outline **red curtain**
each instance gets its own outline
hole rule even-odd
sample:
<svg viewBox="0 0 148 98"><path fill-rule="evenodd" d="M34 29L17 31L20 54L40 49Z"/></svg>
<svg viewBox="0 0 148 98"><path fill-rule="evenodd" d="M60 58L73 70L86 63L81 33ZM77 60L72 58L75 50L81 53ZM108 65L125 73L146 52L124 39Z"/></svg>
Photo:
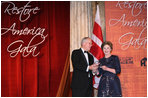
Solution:
<svg viewBox="0 0 148 98"><path fill-rule="evenodd" d="M14 58L10 57L10 52L7 51L7 47L13 42L17 40L23 40L24 42L21 47L27 46L33 36L34 35L12 35L12 31L10 31L3 35L1 35L1 96L4 97L16 97L27 96L25 97L40 96L42 97L47 96L56 96L58 90L66 59L70 45L70 2L57 2L55 1L41 2L37 1L39 2L30 2L31 9L32 8L38 7L41 9L37 11L37 14L33 14L31 13L30 17L25 22L21 22L19 19L20 14L14 14L10 11L11 15L8 15L10 14L4 12L6 8L10 5L11 9L14 5L7 3L2 3L1 16L1 28L9 28L14 24L12 23L16 23L15 28L17 30L21 30L27 27L30 29L37 28L45 28L44 35L48 35L43 43L37 46L36 51L35 53L40 52L38 56L37 57L33 57L31 52L29 56L25 57L22 56L22 53L18 53ZM22 1L20 2L13 2L18 9L19 8L23 7L29 2L24 2ZM39 42L41 40L41 36L35 39L34 42L35 43ZM17 45L14 45L12 48L14 49L20 45L21 44ZM5 30L2 29L1 32L3 33Z"/></svg>

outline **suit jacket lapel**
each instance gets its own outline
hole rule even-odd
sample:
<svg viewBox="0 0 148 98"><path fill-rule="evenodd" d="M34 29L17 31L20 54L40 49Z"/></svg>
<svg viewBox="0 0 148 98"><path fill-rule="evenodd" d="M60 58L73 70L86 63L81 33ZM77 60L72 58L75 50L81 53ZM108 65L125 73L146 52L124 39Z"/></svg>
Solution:
<svg viewBox="0 0 148 98"><path fill-rule="evenodd" d="M87 61L84 54L82 50L80 49L81 54L86 64L88 65Z"/></svg>
<svg viewBox="0 0 148 98"><path fill-rule="evenodd" d="M91 62L90 63L91 57L90 59L90 54L88 52L88 56L89 66Z"/></svg>

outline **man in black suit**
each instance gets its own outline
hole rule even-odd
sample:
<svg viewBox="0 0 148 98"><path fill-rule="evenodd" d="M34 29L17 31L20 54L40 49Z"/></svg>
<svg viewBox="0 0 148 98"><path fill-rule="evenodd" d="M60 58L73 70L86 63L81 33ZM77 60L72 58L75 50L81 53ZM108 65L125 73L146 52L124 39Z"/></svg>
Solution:
<svg viewBox="0 0 148 98"><path fill-rule="evenodd" d="M72 90L72 96L75 97L90 97L92 96L93 88L93 83L92 76L93 78L92 70L95 70L99 67L98 66L97 64L94 64L94 59L93 57L88 51L91 49L92 43L91 39L88 37L86 37L82 39L81 44L81 48L73 51L72 53L72 57L71 60L72 58L73 69L73 73L71 86Z"/></svg>

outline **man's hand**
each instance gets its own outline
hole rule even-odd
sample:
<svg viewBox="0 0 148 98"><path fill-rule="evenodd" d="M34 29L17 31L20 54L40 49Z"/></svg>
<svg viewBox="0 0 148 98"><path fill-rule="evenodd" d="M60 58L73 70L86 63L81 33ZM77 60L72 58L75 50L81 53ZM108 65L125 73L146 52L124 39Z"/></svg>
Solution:
<svg viewBox="0 0 148 98"><path fill-rule="evenodd" d="M96 63L92 64L93 65L89 66L89 70L97 70L99 66L98 65L100 64L94 64Z"/></svg>

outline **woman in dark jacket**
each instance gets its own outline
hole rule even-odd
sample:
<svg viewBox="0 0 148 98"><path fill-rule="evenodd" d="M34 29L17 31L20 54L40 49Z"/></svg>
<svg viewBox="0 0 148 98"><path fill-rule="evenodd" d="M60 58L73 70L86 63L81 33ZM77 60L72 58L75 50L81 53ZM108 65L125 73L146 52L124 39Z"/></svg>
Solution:
<svg viewBox="0 0 148 98"><path fill-rule="evenodd" d="M98 97L122 97L122 95L120 81L117 75L118 74L121 72L120 62L118 57L119 56L111 55L112 47L112 43L108 41L107 41L103 43L101 47L105 55L105 57L103 57L103 58L98 61L100 61L99 74L100 75L102 75L99 85L98 92Z"/></svg>

